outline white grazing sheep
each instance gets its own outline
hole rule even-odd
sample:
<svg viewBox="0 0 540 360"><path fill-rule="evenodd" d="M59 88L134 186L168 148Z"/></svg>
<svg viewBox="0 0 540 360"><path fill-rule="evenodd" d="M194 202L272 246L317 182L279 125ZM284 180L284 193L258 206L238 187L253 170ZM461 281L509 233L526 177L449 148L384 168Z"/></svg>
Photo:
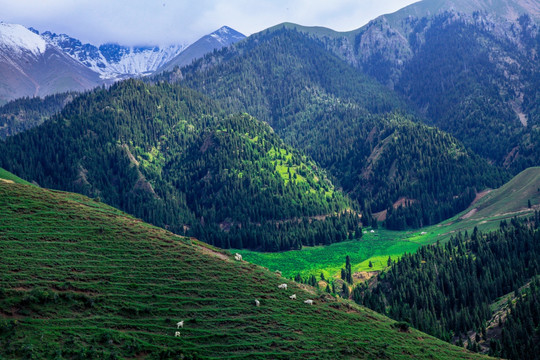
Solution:
<svg viewBox="0 0 540 360"><path fill-rule="evenodd" d="M260 301L256 299L255 298L255 303L256 307L259 307L260 305Z"/></svg>
<svg viewBox="0 0 540 360"><path fill-rule="evenodd" d="M184 323L183 319L182 321L180 321L175 325L177 325L177 329L182 328L183 328Z"/></svg>
<svg viewBox="0 0 540 360"><path fill-rule="evenodd" d="M180 337L180 332L178 331L175 332L175 337Z"/></svg>
<svg viewBox="0 0 540 360"><path fill-rule="evenodd" d="M374 230L370 230L370 233L375 233L375 231Z"/></svg>
<svg viewBox="0 0 540 360"><path fill-rule="evenodd" d="M290 299L296 299L296 294L292 294L294 295L289 296Z"/></svg>
<svg viewBox="0 0 540 360"><path fill-rule="evenodd" d="M287 284L283 283L285 284L282 284L278 285L278 288L281 289L287 289Z"/></svg>
<svg viewBox="0 0 540 360"><path fill-rule="evenodd" d="M235 260L240 261L242 261L242 255L237 253L235 255Z"/></svg>
<svg viewBox="0 0 540 360"><path fill-rule="evenodd" d="M307 300L305 300L304 303L311 305L313 304L313 300L309 299Z"/></svg>

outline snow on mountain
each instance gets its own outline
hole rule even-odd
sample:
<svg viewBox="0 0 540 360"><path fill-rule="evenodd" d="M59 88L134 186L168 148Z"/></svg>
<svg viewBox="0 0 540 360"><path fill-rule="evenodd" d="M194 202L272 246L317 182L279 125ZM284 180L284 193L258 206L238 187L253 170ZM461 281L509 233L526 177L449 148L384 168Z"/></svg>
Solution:
<svg viewBox="0 0 540 360"><path fill-rule="evenodd" d="M245 38L244 35L231 28L227 26L224 26L209 35L211 37L224 46L228 46L232 44Z"/></svg>
<svg viewBox="0 0 540 360"><path fill-rule="evenodd" d="M215 50L218 50L224 47L229 46L245 38L246 36L229 27L224 26L212 33L203 37L188 47L164 65L159 67L156 73L159 73L163 71L170 71L177 67L182 67L189 64L195 60Z"/></svg>
<svg viewBox="0 0 540 360"><path fill-rule="evenodd" d="M143 76L151 74L159 69L163 69L186 50L190 50L179 59L181 64L187 63L215 49L230 45L245 38L244 35L226 26L202 38L192 45L183 44L164 47L153 46L143 47L129 47L116 44L103 44L99 46L81 42L77 39L65 34L58 34L47 31L42 33L32 28L27 29L21 25L0 23L0 46L4 47L11 54L21 54L25 52L38 56L45 53L48 46L54 47L99 75L103 81L113 81L135 76Z"/></svg>
<svg viewBox="0 0 540 360"><path fill-rule="evenodd" d="M91 44L84 44L80 41L65 34L56 34L48 31L41 34L41 37L51 44L59 48L73 58L99 74L102 79L119 79L134 76L141 76L149 74L173 58L185 49L186 45L172 45L164 48L156 47L128 47L115 44L104 44L97 47Z"/></svg>
<svg viewBox="0 0 540 360"><path fill-rule="evenodd" d="M24 26L16 24L9 24L1 22L0 25L0 46L7 48L11 48L11 50L19 55L21 55L23 51L29 52L36 56L45 53L47 44L40 36L25 28Z"/></svg>
<svg viewBox="0 0 540 360"><path fill-rule="evenodd" d="M41 96L68 91L81 91L90 89L103 83L98 74L74 59L55 46L51 45L34 31L20 25L0 23L0 104L20 97L31 96Z"/></svg>
<svg viewBox="0 0 540 360"><path fill-rule="evenodd" d="M187 46L181 45L173 45L165 48L153 47L125 47L110 44L100 46L100 50L109 64L109 71L113 76L116 74L123 74L146 75L151 73L161 66L166 63L180 53ZM115 49L121 56L110 58L107 54L110 50L106 52L106 49Z"/></svg>

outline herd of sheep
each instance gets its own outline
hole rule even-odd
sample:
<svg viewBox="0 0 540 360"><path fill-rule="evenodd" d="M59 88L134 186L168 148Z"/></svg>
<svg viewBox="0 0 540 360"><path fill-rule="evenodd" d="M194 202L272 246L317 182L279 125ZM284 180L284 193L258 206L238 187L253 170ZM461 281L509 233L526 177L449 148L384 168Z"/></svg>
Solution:
<svg viewBox="0 0 540 360"><path fill-rule="evenodd" d="M242 255L238 253L235 253L235 260L238 261L242 261ZM278 288L286 290L288 285L285 283L278 285ZM312 299L308 299L303 302L310 305L314 304ZM293 300L297 299L296 295L297 294L293 294L288 297ZM259 307L260 305L260 301L257 299L255 299L255 306ZM277 271L275 272L281 275L281 272Z"/></svg>
<svg viewBox="0 0 540 360"><path fill-rule="evenodd" d="M288 285L285 283L278 285L278 289L282 289L287 290ZM177 329L183 328L184 322L184 320L177 322ZM237 253L235 255L235 260L238 261L242 261L242 255ZM310 305L313 305L314 301L312 299L308 299L303 302ZM254 301L256 307L260 307L260 302L257 298ZM296 294L293 294L288 297L293 300L296 300L297 298ZM180 331L176 331L175 333L175 337L179 337L180 335ZM275 272L277 273L282 274L279 272Z"/></svg>

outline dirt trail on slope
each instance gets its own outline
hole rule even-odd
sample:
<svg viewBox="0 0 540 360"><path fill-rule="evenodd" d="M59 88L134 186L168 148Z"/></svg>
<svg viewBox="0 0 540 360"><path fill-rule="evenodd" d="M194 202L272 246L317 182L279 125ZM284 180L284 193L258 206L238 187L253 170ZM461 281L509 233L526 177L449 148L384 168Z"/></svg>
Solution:
<svg viewBox="0 0 540 360"><path fill-rule="evenodd" d="M477 193L475 198L471 204L472 205L473 205L481 199L492 191L493 191L492 189L488 189L481 192Z"/></svg>
<svg viewBox="0 0 540 360"><path fill-rule="evenodd" d="M229 257L229 256L226 255L220 252L204 247L205 246L196 245L196 248L205 254L219 258L225 261L231 261Z"/></svg>

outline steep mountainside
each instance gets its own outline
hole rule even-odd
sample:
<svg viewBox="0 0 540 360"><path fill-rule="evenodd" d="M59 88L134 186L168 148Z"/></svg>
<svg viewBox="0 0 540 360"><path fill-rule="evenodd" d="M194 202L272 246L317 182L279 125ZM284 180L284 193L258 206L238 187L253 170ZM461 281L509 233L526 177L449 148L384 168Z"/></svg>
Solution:
<svg viewBox="0 0 540 360"><path fill-rule="evenodd" d="M406 331L397 323L366 309L318 292L312 288L292 282L251 264L234 261L230 254L219 251L193 239L183 238L161 229L153 227L103 204L79 195L47 190L0 180L0 245L2 249L0 264L0 352L1 358L66 359L89 358L126 358L169 359L173 358L296 359L314 358L323 359L357 358L362 359L478 359L485 358L450 345L412 329ZM285 291L277 288L283 282L289 286ZM303 302L308 299L313 299L313 306ZM296 293L296 301L288 298Z"/></svg>
<svg viewBox="0 0 540 360"><path fill-rule="evenodd" d="M110 90L100 89L78 97L57 116L40 127L6 139L0 146L0 166L43 186L78 192L95 197L174 232L192 234L207 242L223 247L250 248L274 251L343 240L358 231L359 219L353 212L342 213L353 205L332 183L313 161L282 142L267 125L246 114L226 115L209 99L192 91L164 83L152 85L130 80L115 84Z"/></svg>
<svg viewBox="0 0 540 360"><path fill-rule="evenodd" d="M296 29L319 39L334 53L409 99L426 118L427 122L453 134L467 146L484 157L515 172L540 163L540 150L537 145L540 135L537 106L539 95L538 79L540 71L538 54L540 49L539 21L540 17L539 4L529 0L514 1L501 0L483 1L422 0L393 14L381 16L360 29L346 33L341 33L289 24L283 26Z"/></svg>
<svg viewBox="0 0 540 360"><path fill-rule="evenodd" d="M56 93L70 91L81 91L95 87L101 82L98 75L78 62L74 60L55 47L50 45L39 36L19 25L0 23L0 105L10 100L27 96L44 96Z"/></svg>
<svg viewBox="0 0 540 360"><path fill-rule="evenodd" d="M516 146L522 142L524 137L538 132L539 118L526 107L525 99L536 98L538 90L531 88L530 76L540 71L539 60L536 54L540 48L535 42L538 28L525 18L521 18L513 33L521 41L515 44L509 39L499 38L494 30L495 25L479 17L475 24L462 19L454 19L454 14L445 14L432 19L430 26L412 35L418 38L424 37L424 41L414 46L415 55L404 67L400 79L395 88L417 104L427 116L430 123L452 133L479 154L497 163L517 170L521 168L518 155L509 155ZM527 155L522 152L521 157Z"/></svg>
<svg viewBox="0 0 540 360"><path fill-rule="evenodd" d="M231 45L245 38L244 35L227 26L225 26L212 33L203 37L194 43L190 45L182 52L159 68L156 73L173 70L176 67L182 67L191 64L194 60L198 59L211 52Z"/></svg>
<svg viewBox="0 0 540 360"><path fill-rule="evenodd" d="M500 186L505 176L465 148L455 139L433 128L427 128L418 123L414 116L407 115L408 108L396 95L327 51L321 43L293 30L278 28L254 35L237 45L206 57L190 66L164 76L194 88L220 100L224 107L253 114L269 123L288 143L301 148L332 173L344 190L360 202L365 213L364 223L369 223L370 213L389 209L396 203L402 202L407 213L407 221L393 221L394 227L426 225L439 221L467 207L474 197L474 188L481 190L484 186Z"/></svg>
<svg viewBox="0 0 540 360"><path fill-rule="evenodd" d="M407 16L411 16L420 18L435 15L447 11L457 11L461 13L471 15L476 12L482 12L500 20L515 21L523 14L528 14L535 22L540 23L540 4L532 0L425 0L417 2L402 9L395 13L386 15L390 22L397 24L402 19Z"/></svg>

